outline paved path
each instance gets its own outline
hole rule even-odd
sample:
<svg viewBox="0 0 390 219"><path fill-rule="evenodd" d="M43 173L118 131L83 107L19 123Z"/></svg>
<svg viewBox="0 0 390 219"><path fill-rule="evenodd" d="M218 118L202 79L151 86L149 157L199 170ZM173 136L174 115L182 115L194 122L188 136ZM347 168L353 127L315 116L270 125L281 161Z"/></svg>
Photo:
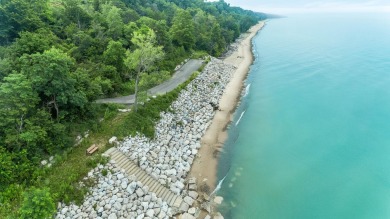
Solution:
<svg viewBox="0 0 390 219"><path fill-rule="evenodd" d="M175 73L172 77L172 78L155 87L148 90L148 95L153 95L164 94L174 89L179 85L189 79L193 72L196 71L202 66L203 62L202 60L195 59L191 59L178 70ZM107 103L130 104L134 104L135 99L135 95L128 95L130 96L125 96L113 98L100 99L95 102L99 103Z"/></svg>
<svg viewBox="0 0 390 219"><path fill-rule="evenodd" d="M128 158L121 152L115 148L111 148L104 153L106 156L110 156L111 160L114 160L117 167L124 170L129 175L134 175L138 181L139 181L144 185L148 186L150 192L156 193L156 196L167 202L168 205L172 207L179 208L183 202L183 199L179 196L175 194L167 188L165 187L139 167L132 161Z"/></svg>

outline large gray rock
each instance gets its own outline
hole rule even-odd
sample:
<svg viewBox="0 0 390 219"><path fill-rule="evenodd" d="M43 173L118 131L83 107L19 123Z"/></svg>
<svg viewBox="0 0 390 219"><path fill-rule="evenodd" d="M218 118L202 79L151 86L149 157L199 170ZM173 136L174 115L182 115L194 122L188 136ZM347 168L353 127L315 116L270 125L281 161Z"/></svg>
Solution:
<svg viewBox="0 0 390 219"><path fill-rule="evenodd" d="M61 212L62 214L66 214L68 210L68 208L66 207L62 209Z"/></svg>
<svg viewBox="0 0 390 219"><path fill-rule="evenodd" d="M119 211L120 209L121 211L122 205L118 202L117 202L113 205L115 209Z"/></svg>
<svg viewBox="0 0 390 219"><path fill-rule="evenodd" d="M181 218L184 219L196 219L194 216L188 213L184 213Z"/></svg>
<svg viewBox="0 0 390 219"><path fill-rule="evenodd" d="M123 174L118 174L117 177L118 180L120 180L125 177L124 176Z"/></svg>
<svg viewBox="0 0 390 219"><path fill-rule="evenodd" d="M194 215L196 212L196 208L192 207L190 209L189 207L188 213Z"/></svg>
<svg viewBox="0 0 390 219"><path fill-rule="evenodd" d="M189 208L189 205L188 204L183 202L180 206L179 209L179 211L183 212L187 212Z"/></svg>
<svg viewBox="0 0 390 219"><path fill-rule="evenodd" d="M151 218L153 217L155 213L153 209L149 209L148 211L147 209L146 215Z"/></svg>
<svg viewBox="0 0 390 219"><path fill-rule="evenodd" d="M139 214L136 219L143 219L145 215L142 213L143 214Z"/></svg>
<svg viewBox="0 0 390 219"><path fill-rule="evenodd" d="M174 185L181 190L184 188L184 184L182 182L178 181L176 181Z"/></svg>
<svg viewBox="0 0 390 219"><path fill-rule="evenodd" d="M167 170L166 173L167 175L171 175L175 176L177 173L176 169L169 169L171 170Z"/></svg>
<svg viewBox="0 0 390 219"><path fill-rule="evenodd" d="M109 139L109 144L117 143L117 137L114 136Z"/></svg>
<svg viewBox="0 0 390 219"><path fill-rule="evenodd" d="M161 211L158 216L159 219L163 219L166 218L166 213L163 211Z"/></svg>
<svg viewBox="0 0 390 219"><path fill-rule="evenodd" d="M139 187L136 191L137 196L140 197L144 196L144 191L140 188Z"/></svg>
<svg viewBox="0 0 390 219"><path fill-rule="evenodd" d="M129 194L135 193L134 192L137 186L136 182L132 182L128 185L127 189L126 189Z"/></svg>
<svg viewBox="0 0 390 219"><path fill-rule="evenodd" d="M110 210L112 207L112 205L110 204L106 204L104 207L105 210Z"/></svg>
<svg viewBox="0 0 390 219"><path fill-rule="evenodd" d="M144 211L146 211L149 207L149 203L147 202L142 202L141 205L142 206Z"/></svg>
<svg viewBox="0 0 390 219"><path fill-rule="evenodd" d="M219 205L222 203L223 199L224 198L220 196L216 196L214 199L214 203L218 204Z"/></svg>
<svg viewBox="0 0 390 219"><path fill-rule="evenodd" d="M143 199L144 202L150 202L151 198L151 196L149 195L145 195Z"/></svg>
<svg viewBox="0 0 390 219"><path fill-rule="evenodd" d="M149 191L149 187L145 185L146 186L142 186L144 187L142 188L144 192L144 193L148 193Z"/></svg>
<svg viewBox="0 0 390 219"><path fill-rule="evenodd" d="M126 181L122 181L121 183L121 187L124 189L126 189L128 185Z"/></svg>
<svg viewBox="0 0 390 219"><path fill-rule="evenodd" d="M157 216L160 212L161 210L161 208L154 208L154 212Z"/></svg>
<svg viewBox="0 0 390 219"><path fill-rule="evenodd" d="M180 189L179 189L175 187L171 187L170 189L174 194L179 195L180 195Z"/></svg>
<svg viewBox="0 0 390 219"><path fill-rule="evenodd" d="M103 200L99 202L99 206L103 206L101 207L105 206L106 203L105 200Z"/></svg>
<svg viewBox="0 0 390 219"><path fill-rule="evenodd" d="M108 218L109 219L117 219L117 215L114 213L113 213L109 215Z"/></svg>
<svg viewBox="0 0 390 219"><path fill-rule="evenodd" d="M194 199L189 196L187 196L184 198L184 202L188 204L189 206L193 206L192 205L194 201Z"/></svg>
<svg viewBox="0 0 390 219"><path fill-rule="evenodd" d="M188 193L191 198L196 199L197 199L198 195L198 193L194 191L189 191Z"/></svg>
<svg viewBox="0 0 390 219"><path fill-rule="evenodd" d="M189 186L189 190L197 190L197 185L195 184L190 184Z"/></svg>
<svg viewBox="0 0 390 219"><path fill-rule="evenodd" d="M209 202L205 202L201 204L201 208L208 212L209 213L211 213L211 206Z"/></svg>

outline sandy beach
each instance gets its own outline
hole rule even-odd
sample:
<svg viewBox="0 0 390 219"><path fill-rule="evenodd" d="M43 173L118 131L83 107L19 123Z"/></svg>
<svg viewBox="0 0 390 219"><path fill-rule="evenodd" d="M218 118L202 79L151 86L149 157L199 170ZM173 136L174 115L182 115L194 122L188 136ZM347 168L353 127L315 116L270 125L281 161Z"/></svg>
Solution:
<svg viewBox="0 0 390 219"><path fill-rule="evenodd" d="M212 190L215 188L217 177L218 157L216 156L217 152L221 149L227 137L227 127L231 121L235 110L240 98L244 83L250 67L253 62L252 45L252 39L265 24L265 22L261 22L254 26L245 34L241 36L242 39L237 49L222 61L235 66L236 70L231 80L226 87L219 103L219 108L206 132L202 138L201 143L202 145L194 162L188 176L197 178L199 184L205 182Z"/></svg>

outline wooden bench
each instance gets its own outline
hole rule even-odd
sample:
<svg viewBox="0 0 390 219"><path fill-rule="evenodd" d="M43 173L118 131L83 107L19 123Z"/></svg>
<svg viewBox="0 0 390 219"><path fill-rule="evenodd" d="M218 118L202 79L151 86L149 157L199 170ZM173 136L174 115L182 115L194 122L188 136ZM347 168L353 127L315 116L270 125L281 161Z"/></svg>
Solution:
<svg viewBox="0 0 390 219"><path fill-rule="evenodd" d="M86 151L86 155L92 155L93 153L99 149L94 143L93 145L89 147Z"/></svg>

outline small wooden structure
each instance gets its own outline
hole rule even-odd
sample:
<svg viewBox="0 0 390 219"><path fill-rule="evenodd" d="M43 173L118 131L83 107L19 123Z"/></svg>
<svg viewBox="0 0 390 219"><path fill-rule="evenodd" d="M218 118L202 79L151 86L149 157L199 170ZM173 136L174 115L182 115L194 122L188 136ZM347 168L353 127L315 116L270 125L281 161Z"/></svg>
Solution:
<svg viewBox="0 0 390 219"><path fill-rule="evenodd" d="M91 155L96 151L99 149L96 145L97 144L93 144L93 145L89 147L86 151L86 155Z"/></svg>

